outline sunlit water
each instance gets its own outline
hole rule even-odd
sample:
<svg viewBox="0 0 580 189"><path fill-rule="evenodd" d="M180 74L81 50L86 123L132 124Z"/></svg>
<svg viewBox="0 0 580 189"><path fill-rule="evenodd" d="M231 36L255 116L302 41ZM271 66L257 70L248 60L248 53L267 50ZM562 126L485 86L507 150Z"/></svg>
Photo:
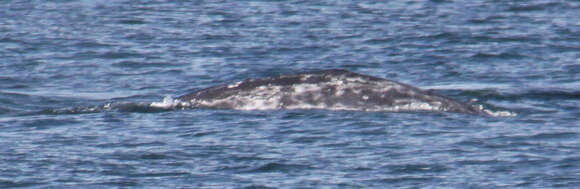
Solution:
<svg viewBox="0 0 580 189"><path fill-rule="evenodd" d="M580 3L576 1L549 1L537 0L524 2L468 1L398 1L388 2L366 1L163 1L8 1L0 4L0 147L0 188L28 187L33 188L397 188L439 187L444 188L532 188L553 187L572 188L580 185L580 73ZM508 112L508 116L486 116L456 113L339 111L325 110L234 110L190 108L176 97L208 87L256 78L336 68L407 83L464 102L473 102L495 112Z"/></svg>

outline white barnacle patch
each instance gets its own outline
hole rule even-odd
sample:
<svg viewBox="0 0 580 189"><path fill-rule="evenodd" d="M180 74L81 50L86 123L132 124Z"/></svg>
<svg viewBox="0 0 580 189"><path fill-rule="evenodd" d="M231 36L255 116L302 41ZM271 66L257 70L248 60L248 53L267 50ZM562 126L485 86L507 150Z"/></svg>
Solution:
<svg viewBox="0 0 580 189"><path fill-rule="evenodd" d="M308 92L319 91L321 91L322 87L318 84L296 84L295 86L294 84L292 88L294 89L295 95L299 95L304 94Z"/></svg>
<svg viewBox="0 0 580 189"><path fill-rule="evenodd" d="M228 108L242 110L262 110L277 109L281 108L282 104L281 99L283 95L281 93L281 86L261 86L248 91L240 92L222 99L198 100L194 101L197 106L207 107Z"/></svg>
<svg viewBox="0 0 580 189"><path fill-rule="evenodd" d="M242 82L243 81L240 81L229 85L227 85L227 88L234 88L239 86Z"/></svg>
<svg viewBox="0 0 580 189"><path fill-rule="evenodd" d="M332 79L325 83L323 84L328 85L334 85L339 86L345 84L344 80L341 78L332 78Z"/></svg>
<svg viewBox="0 0 580 189"><path fill-rule="evenodd" d="M362 98L364 100L368 100L370 98L366 95L363 95Z"/></svg>
<svg viewBox="0 0 580 189"><path fill-rule="evenodd" d="M352 83L366 83L370 82L360 77L350 77L345 79L347 80L345 81Z"/></svg>
<svg viewBox="0 0 580 189"><path fill-rule="evenodd" d="M309 74L305 74L307 75L304 75L301 77L300 78L301 81L306 81L312 77L313 76Z"/></svg>

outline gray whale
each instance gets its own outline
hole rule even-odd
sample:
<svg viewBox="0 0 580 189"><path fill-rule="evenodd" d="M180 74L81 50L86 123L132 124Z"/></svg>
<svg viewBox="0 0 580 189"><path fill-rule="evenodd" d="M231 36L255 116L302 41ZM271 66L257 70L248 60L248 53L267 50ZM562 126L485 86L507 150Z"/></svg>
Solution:
<svg viewBox="0 0 580 189"><path fill-rule="evenodd" d="M183 102L190 103L192 107L225 109L252 110L297 109L317 109L340 110L369 111L407 112L421 111L444 112L454 112L474 114L485 114L484 112L470 105L458 102L449 98L402 83L385 79L356 73L340 69L333 69L273 77L249 79L243 81L211 87L178 97Z"/></svg>

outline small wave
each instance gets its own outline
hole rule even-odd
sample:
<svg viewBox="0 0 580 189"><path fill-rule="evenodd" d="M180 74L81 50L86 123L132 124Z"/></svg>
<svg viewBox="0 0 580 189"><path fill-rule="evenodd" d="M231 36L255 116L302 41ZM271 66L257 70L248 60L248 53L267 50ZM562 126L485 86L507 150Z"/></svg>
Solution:
<svg viewBox="0 0 580 189"><path fill-rule="evenodd" d="M528 98L550 99L580 99L580 91L578 91L570 89L532 89L519 94L514 94L516 95Z"/></svg>
<svg viewBox="0 0 580 189"><path fill-rule="evenodd" d="M291 172L297 170L302 170L310 168L310 166L304 165L294 164L290 164L274 162L270 162L270 163L263 164L250 167L248 169L240 171L243 173L257 173L274 172L278 171L285 172Z"/></svg>
<svg viewBox="0 0 580 189"><path fill-rule="evenodd" d="M470 96L477 98L487 99L508 100L534 99L553 100L555 99L560 100L575 100L580 99L580 91L576 91L575 89L559 89L541 88L543 89L536 88L532 88L533 89L511 91L507 90L500 90L488 89L474 90L464 91L459 95Z"/></svg>
<svg viewBox="0 0 580 189"><path fill-rule="evenodd" d="M471 56L471 58L482 59L500 58L501 59L516 59L524 57L523 55L516 53L511 52L507 52L489 53L480 52Z"/></svg>
<svg viewBox="0 0 580 189"><path fill-rule="evenodd" d="M177 109L184 109L192 107L187 102L183 102L179 100L170 97L166 97L160 102L110 102L105 104L99 105L89 106L73 107L54 109L47 109L38 113L43 114L83 114L90 113L113 112L128 112L149 113L169 111Z"/></svg>
<svg viewBox="0 0 580 189"><path fill-rule="evenodd" d="M424 87L430 90L436 90L446 95L461 99L471 98L478 99L482 102L489 102L498 101L514 105L508 110L496 107L490 104L483 104L483 109L475 107L492 116L513 116L518 115L511 110L518 109L518 112L527 112L531 113L536 112L553 112L560 108L567 108L562 102L573 102L580 99L580 91L576 89L579 84L573 83L568 85L550 86L547 84L544 86L527 86L524 88L519 88L515 86L500 84L489 85L485 84L472 84L474 85L465 84L443 85L431 87ZM529 101L538 102L533 105L524 103ZM558 102L556 105L552 102Z"/></svg>
<svg viewBox="0 0 580 189"><path fill-rule="evenodd" d="M507 10L507 11L514 12L525 12L540 11L544 11L558 6L562 3L552 2L547 1L549 2L531 3L519 3L511 5Z"/></svg>

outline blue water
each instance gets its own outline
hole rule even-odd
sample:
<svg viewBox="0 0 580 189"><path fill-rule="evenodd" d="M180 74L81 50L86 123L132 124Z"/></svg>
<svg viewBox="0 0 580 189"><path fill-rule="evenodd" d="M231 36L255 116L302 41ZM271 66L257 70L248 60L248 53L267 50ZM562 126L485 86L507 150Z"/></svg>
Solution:
<svg viewBox="0 0 580 189"><path fill-rule="evenodd" d="M580 3L572 0L492 1L356 1L159 1L85 0L19 1L2 1L0 10L0 188L379 188L571 188L580 186ZM207 87L246 79L337 68L403 82L466 102L474 100L488 108L512 112L513 116L501 117L448 113L409 112L405 113L312 110L248 111L200 109L151 109L148 104L161 103L164 97L175 97Z"/></svg>

